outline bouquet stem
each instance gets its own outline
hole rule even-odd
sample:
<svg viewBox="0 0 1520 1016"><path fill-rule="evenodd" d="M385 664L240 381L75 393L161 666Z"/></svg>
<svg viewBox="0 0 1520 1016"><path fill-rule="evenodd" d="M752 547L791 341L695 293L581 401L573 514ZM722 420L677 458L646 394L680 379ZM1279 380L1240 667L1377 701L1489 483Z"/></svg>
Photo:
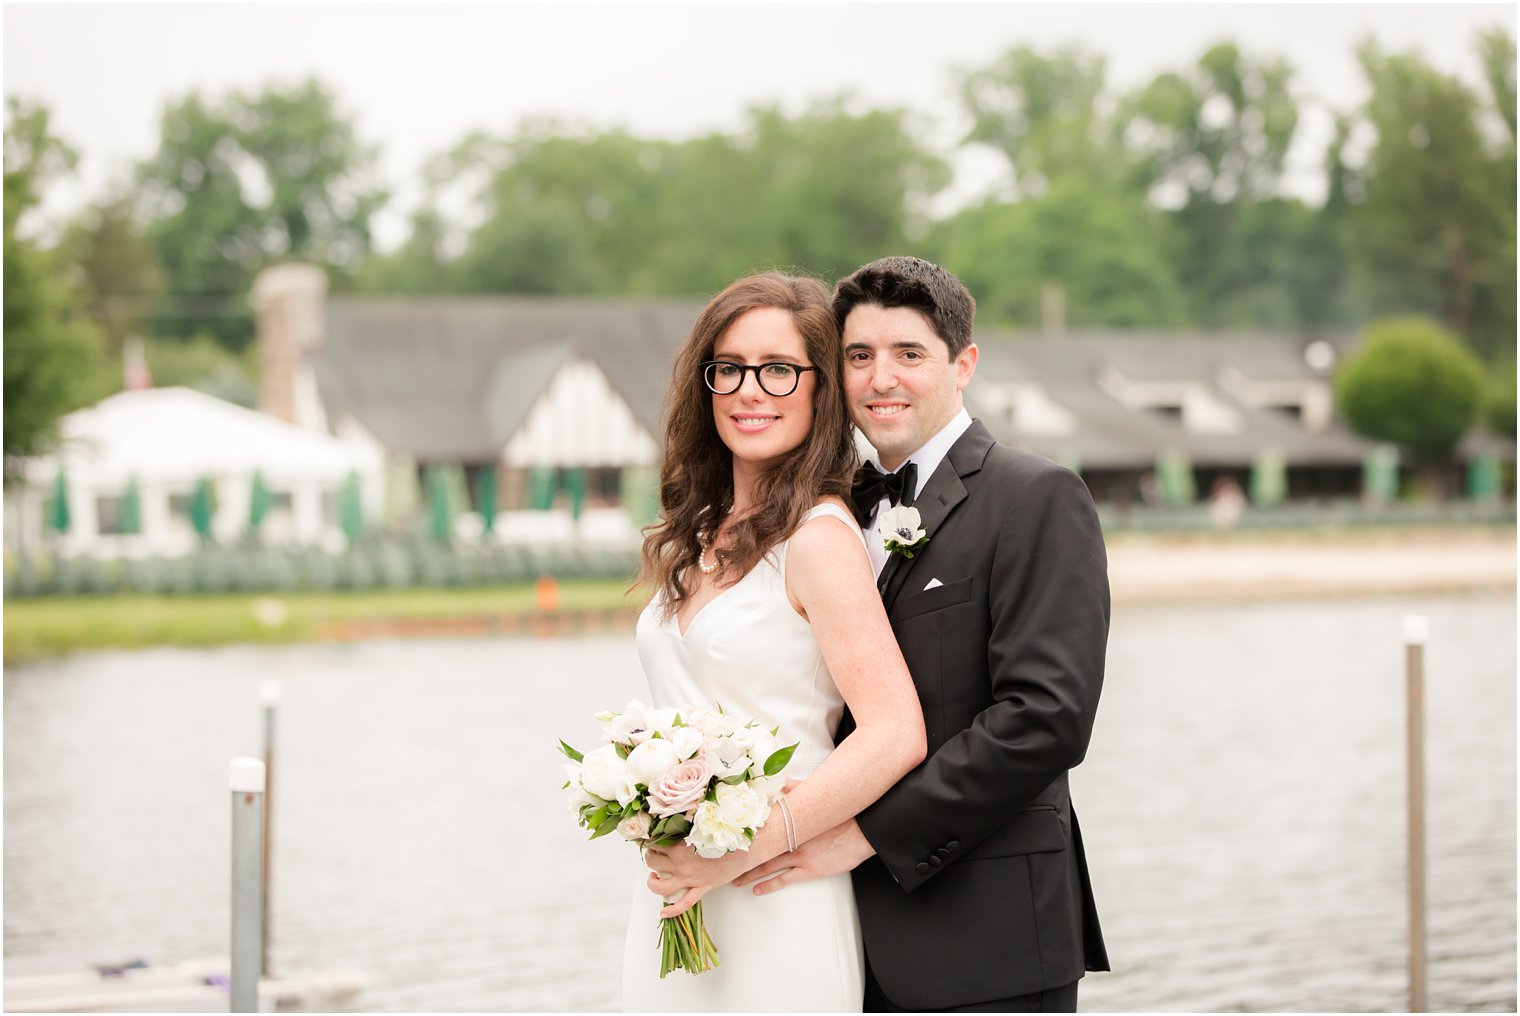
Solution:
<svg viewBox="0 0 1520 1016"><path fill-rule="evenodd" d="M695 976L720 965L716 947L706 931L702 914L702 904L700 900L678 917L661 919L660 938L661 962L660 975L662 979L673 970L682 969Z"/></svg>

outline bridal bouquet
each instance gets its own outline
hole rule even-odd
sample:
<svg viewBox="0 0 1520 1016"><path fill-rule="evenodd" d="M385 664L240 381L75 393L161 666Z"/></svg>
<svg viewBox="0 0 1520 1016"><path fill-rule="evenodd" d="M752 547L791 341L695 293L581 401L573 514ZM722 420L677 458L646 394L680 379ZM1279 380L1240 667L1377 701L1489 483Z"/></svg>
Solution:
<svg viewBox="0 0 1520 1016"><path fill-rule="evenodd" d="M747 850L783 789L781 773L798 745L782 747L777 743L778 728L766 731L754 719L742 719L722 710L651 708L633 700L620 712L600 712L603 743L583 754L561 740L558 748L568 759L565 788L580 823L595 839L615 831L638 846L668 846L684 840L702 857L715 858L735 850ZM681 915L661 920L661 978L679 967L695 975L719 965L716 948L704 929L700 901Z"/></svg>

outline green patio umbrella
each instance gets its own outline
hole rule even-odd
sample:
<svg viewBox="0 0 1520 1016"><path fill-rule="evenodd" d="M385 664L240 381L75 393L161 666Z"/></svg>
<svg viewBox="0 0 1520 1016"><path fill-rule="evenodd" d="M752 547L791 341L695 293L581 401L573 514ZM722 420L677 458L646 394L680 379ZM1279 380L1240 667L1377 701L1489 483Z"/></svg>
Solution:
<svg viewBox="0 0 1520 1016"><path fill-rule="evenodd" d="M1282 450L1274 446L1264 448L1256 455L1252 465L1249 483L1249 500L1256 507L1274 507L1282 504L1286 497L1286 462Z"/></svg>
<svg viewBox="0 0 1520 1016"><path fill-rule="evenodd" d="M50 528L59 533L67 532L71 523L71 517L68 500L68 487L65 473L61 465L56 476L52 494L48 502L47 511L47 523Z"/></svg>
<svg viewBox="0 0 1520 1016"><path fill-rule="evenodd" d="M498 475L495 467L485 467L479 474L478 508L483 520L484 532L493 533L498 501Z"/></svg>
<svg viewBox="0 0 1520 1016"><path fill-rule="evenodd" d="M212 481L207 477L198 481L189 506L190 520L195 531L203 540L210 541L212 533L212 525L215 509L215 497Z"/></svg>
<svg viewBox="0 0 1520 1016"><path fill-rule="evenodd" d="M581 516L586 498L586 470L582 468L568 468L563 471L563 487L570 499L572 519L578 520Z"/></svg>
<svg viewBox="0 0 1520 1016"><path fill-rule="evenodd" d="M1167 505L1178 506L1192 504L1196 499L1196 486L1189 456L1181 450L1168 450L1158 456L1155 472L1162 501Z"/></svg>
<svg viewBox="0 0 1520 1016"><path fill-rule="evenodd" d="M1368 500L1380 503L1392 502L1397 496L1399 479L1399 454L1396 446L1389 444L1379 444L1371 449L1363 460L1363 495Z"/></svg>
<svg viewBox="0 0 1520 1016"><path fill-rule="evenodd" d="M341 529L351 543L363 535L364 523L360 479L357 471L351 471L347 476L339 493L339 515Z"/></svg>
<svg viewBox="0 0 1520 1016"><path fill-rule="evenodd" d="M386 466L383 504L381 516L384 528L391 533L409 530L419 514L423 499L419 485L416 461L408 456L397 455L388 459Z"/></svg>
<svg viewBox="0 0 1520 1016"><path fill-rule="evenodd" d="M447 481L441 466L431 465L425 469L425 483L428 511L429 531L433 538L446 543L450 538L452 516L450 511Z"/></svg>
<svg viewBox="0 0 1520 1016"><path fill-rule="evenodd" d="M552 467L532 467L528 473L529 503L534 510L546 511L552 508L558 485L557 471Z"/></svg>
<svg viewBox="0 0 1520 1016"><path fill-rule="evenodd" d="M1467 465L1467 496L1476 501L1494 501L1499 498L1501 489L1501 464L1498 456L1490 453L1476 455Z"/></svg>
<svg viewBox="0 0 1520 1016"><path fill-rule="evenodd" d="M252 477L251 485L249 511L249 531L256 534L260 529L267 514L274 502L274 498L267 486L261 471L255 470Z"/></svg>
<svg viewBox="0 0 1520 1016"><path fill-rule="evenodd" d="M129 478L128 485L122 499L119 517L119 531L124 534L140 534L142 530L141 496L137 477L134 475Z"/></svg>

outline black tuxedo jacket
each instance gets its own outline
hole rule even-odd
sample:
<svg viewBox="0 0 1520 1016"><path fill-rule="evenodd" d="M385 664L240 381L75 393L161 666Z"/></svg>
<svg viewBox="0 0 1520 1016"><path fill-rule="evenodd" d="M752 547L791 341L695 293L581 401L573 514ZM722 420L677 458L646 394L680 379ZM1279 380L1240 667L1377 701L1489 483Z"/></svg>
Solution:
<svg viewBox="0 0 1520 1016"><path fill-rule="evenodd" d="M1108 969L1066 775L1085 755L1102 684L1109 616L1106 556L1094 504L1079 476L1042 458L998 445L980 422L973 422L928 481L916 503L930 541L912 560L892 556L879 578L886 610L918 691L927 729L929 757L857 818L877 854L853 873L867 960L886 997L904 1008L932 1010L1027 994L1071 983L1086 971Z"/></svg>

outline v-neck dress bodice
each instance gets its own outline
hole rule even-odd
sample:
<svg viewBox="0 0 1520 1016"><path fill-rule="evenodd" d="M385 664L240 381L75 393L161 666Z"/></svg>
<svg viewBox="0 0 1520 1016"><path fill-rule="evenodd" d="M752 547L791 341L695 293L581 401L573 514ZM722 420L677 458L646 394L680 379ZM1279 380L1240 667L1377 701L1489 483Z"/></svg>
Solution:
<svg viewBox="0 0 1520 1016"><path fill-rule="evenodd" d="M662 707L721 704L725 711L759 720L767 728L779 726L781 744L799 743L785 775L807 778L830 753L845 704L824 661L810 623L793 608L785 589L789 540L779 544L735 584L722 590L692 617L685 633L657 597L639 618L635 643L649 686L650 704ZM722 958L719 968L695 977L679 972L659 979L657 941L659 900L641 885L635 895L624 964L624 1011L860 1011L863 991L863 958L850 878L846 874L797 884L767 896L755 896L750 888L720 887L703 898L705 921ZM826 515L840 519L858 533L854 519L841 507L827 502L810 510L803 522Z"/></svg>

